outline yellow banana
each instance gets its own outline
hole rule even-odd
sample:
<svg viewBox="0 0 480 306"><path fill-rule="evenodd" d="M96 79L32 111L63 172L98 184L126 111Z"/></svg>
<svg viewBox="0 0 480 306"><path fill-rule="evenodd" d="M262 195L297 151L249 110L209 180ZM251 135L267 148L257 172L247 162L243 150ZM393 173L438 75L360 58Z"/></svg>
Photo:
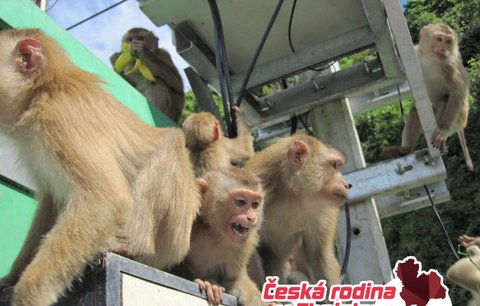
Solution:
<svg viewBox="0 0 480 306"><path fill-rule="evenodd" d="M145 63L139 58L135 58L131 53L131 44L126 42L122 42L122 53L117 59L114 65L114 69L117 73L121 73L127 66L135 60L135 64L133 68L125 72L125 76L137 70L137 68L144 78L150 81L155 81L155 77L153 75L151 71Z"/></svg>

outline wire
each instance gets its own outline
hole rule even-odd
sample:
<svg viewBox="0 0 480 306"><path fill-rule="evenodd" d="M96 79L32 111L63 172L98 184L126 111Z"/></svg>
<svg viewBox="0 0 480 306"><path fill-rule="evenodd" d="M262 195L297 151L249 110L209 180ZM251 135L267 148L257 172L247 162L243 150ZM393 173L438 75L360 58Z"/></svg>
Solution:
<svg viewBox="0 0 480 306"><path fill-rule="evenodd" d="M83 20L71 26L66 28L67 32L68 31L98 16L115 7L129 0L122 0L108 7L103 10L98 12Z"/></svg>
<svg viewBox="0 0 480 306"><path fill-rule="evenodd" d="M405 125L406 123L406 117L405 117L403 105L402 100L403 100L402 97L399 85L397 85L397 88L399 99L400 110L401 116L404 122Z"/></svg>
<svg viewBox="0 0 480 306"><path fill-rule="evenodd" d="M438 210L437 210L427 186L425 185L424 184L424 188L430 201L431 205L432 208L441 226L448 243L451 250L455 258L458 260L460 259L451 240L443 222L439 214Z"/></svg>
<svg viewBox="0 0 480 306"><path fill-rule="evenodd" d="M46 8L46 12L48 12L55 7L55 6L59 1L60 0L56 0L49 8Z"/></svg>
<svg viewBox="0 0 480 306"><path fill-rule="evenodd" d="M340 278L342 280L344 279L348 265L351 247L352 232L351 231L351 223L349 205L347 200L345 204L345 209L346 227L347 233L344 259L342 264Z"/></svg>
<svg viewBox="0 0 480 306"><path fill-rule="evenodd" d="M222 103L224 110L224 115L227 127L228 134L231 139L236 135L236 127L235 120L230 120L233 113L231 106L233 99L233 95L231 95L231 86L228 62L223 34L223 29L217 5L215 0L208 0L214 25L215 35L215 53L216 67L219 80L219 84L222 97Z"/></svg>
<svg viewBox="0 0 480 306"><path fill-rule="evenodd" d="M256 50L251 62L244 79L235 105L240 106L244 93L251 75L255 66L257 60L266 40L275 21L277 17L281 7L283 4L284 0L279 0L274 12L269 22L261 40Z"/></svg>
<svg viewBox="0 0 480 306"><path fill-rule="evenodd" d="M293 53L297 52L296 51L293 45L292 40L291 32L292 28L293 18L297 2L297 0L294 0L293 2L291 11L289 19L288 32L288 40L290 48Z"/></svg>
<svg viewBox="0 0 480 306"><path fill-rule="evenodd" d="M314 134L309 128L307 123L308 121L308 117L310 113L310 111L305 114L305 119L300 116L298 117L308 135L313 136L314 136Z"/></svg>

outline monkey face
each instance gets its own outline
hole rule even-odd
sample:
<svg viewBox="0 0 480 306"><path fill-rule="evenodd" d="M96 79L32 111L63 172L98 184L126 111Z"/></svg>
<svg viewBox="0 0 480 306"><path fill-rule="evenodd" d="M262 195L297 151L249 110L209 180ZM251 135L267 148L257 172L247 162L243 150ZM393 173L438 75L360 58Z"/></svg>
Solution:
<svg viewBox="0 0 480 306"><path fill-rule="evenodd" d="M244 243L248 238L251 232L255 231L261 220L261 213L260 208L262 201L262 197L260 193L245 189L236 189L230 193L227 202L228 211L226 223L226 230L227 234L232 241L239 244Z"/></svg>
<svg viewBox="0 0 480 306"><path fill-rule="evenodd" d="M433 52L436 57L440 59L444 59L449 57L450 55L450 51L452 47L453 40L451 36L444 34L440 33L435 35L432 38L432 46Z"/></svg>

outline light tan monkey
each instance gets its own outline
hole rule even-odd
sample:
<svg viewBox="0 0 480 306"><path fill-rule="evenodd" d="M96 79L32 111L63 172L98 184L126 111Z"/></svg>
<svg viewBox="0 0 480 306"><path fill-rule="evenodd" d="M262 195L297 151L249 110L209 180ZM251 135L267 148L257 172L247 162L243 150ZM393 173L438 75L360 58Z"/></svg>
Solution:
<svg viewBox="0 0 480 306"><path fill-rule="evenodd" d="M246 167L254 172L262 181L265 193L265 220L261 230L261 244L260 251L267 276L277 275L284 281L283 268L295 247L299 245L305 256L305 260L309 268L308 275L312 281L326 279L329 285L339 283L340 273L340 268L335 255L334 242L339 211L348 194L348 187L340 170L345 161L344 155L331 147L310 136L303 134L298 134L293 136L281 139L258 153L247 163Z"/></svg>
<svg viewBox="0 0 480 306"><path fill-rule="evenodd" d="M113 54L110 59L112 64L120 74L168 117L173 121L178 123L181 117L185 101L183 81L168 52L162 48L158 48L158 39L152 32L142 28L131 28L124 36L122 40L122 51L126 52L130 51L134 59L139 59L138 65L136 60L132 61L126 66L116 62L124 56L121 52ZM143 72L145 68L139 66L143 64L147 66L155 79L153 81L146 78ZM129 43L130 45L130 50L124 50ZM137 64L139 69L132 70Z"/></svg>
<svg viewBox="0 0 480 306"><path fill-rule="evenodd" d="M10 272L1 282L7 285L14 285L13 306L44 306L53 304L75 278L80 277L84 267L103 251L118 250L142 262L158 268L164 268L180 262L188 252L190 231L200 205L200 196L196 189L194 175L181 130L173 128L159 129L145 123L98 85L100 78L76 67L56 42L37 29L0 31L0 130L12 139L19 157L36 183L40 203L24 245Z"/></svg>
<svg viewBox="0 0 480 306"><path fill-rule="evenodd" d="M473 171L473 163L470 157L464 133L464 129L467 124L469 106L468 101L470 84L467 70L463 66L458 44L458 40L456 32L445 24L429 24L420 30L420 42L415 48L423 74L428 94L434 109L438 128L434 133L431 141L434 147L446 152L447 148L446 139L453 134L457 132L465 158L468 169ZM416 108L413 106L402 133L402 148L390 147L382 154L387 157L413 152L421 132L421 125Z"/></svg>
<svg viewBox="0 0 480 306"><path fill-rule="evenodd" d="M199 216L193 226L191 238L191 250L185 261L178 267L174 268L174 273L196 281L207 293L210 301L215 305L221 303L223 289L237 296L242 305L263 305L260 292L253 281L249 277L247 271L247 264L259 241L259 235L258 231L263 217L263 194L260 180L249 171L240 168L231 167L208 173L198 182L203 188L203 198Z"/></svg>
<svg viewBox="0 0 480 306"><path fill-rule="evenodd" d="M475 238L463 235L458 239L462 245L467 248L468 257L460 259L449 268L446 275L447 279L471 292L474 298L469 304L471 306L476 306L480 305L480 247L479 249L480 238Z"/></svg>
<svg viewBox="0 0 480 306"><path fill-rule="evenodd" d="M238 132L238 136L232 139L222 136L221 124L213 114L207 112L193 113L187 117L182 126L186 136L187 146L191 153L191 159L199 177L209 171L216 170L220 168L230 166L233 162L246 160L254 155L253 138L249 129L244 120L242 112L238 107L234 107L236 118Z"/></svg>

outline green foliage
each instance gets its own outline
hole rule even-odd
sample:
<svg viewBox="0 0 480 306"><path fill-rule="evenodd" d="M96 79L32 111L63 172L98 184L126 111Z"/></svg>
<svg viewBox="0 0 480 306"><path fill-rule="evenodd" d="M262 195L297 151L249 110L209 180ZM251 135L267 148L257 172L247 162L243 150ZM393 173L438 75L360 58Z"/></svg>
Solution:
<svg viewBox="0 0 480 306"><path fill-rule="evenodd" d="M465 132L471 155L476 168L472 173L467 170L461 148L457 137L453 136L448 140L449 150L443 158L448 173L447 184L453 200L437 206L451 238L455 241L458 236L463 233L480 236L480 163L477 158L480 154L480 140L477 136L480 130L480 111L477 104L480 99L480 20L478 16L480 10L480 0L411 0L406 4L406 16L412 35L413 40L417 41L418 33L423 26L431 22L445 22L458 32L461 43L460 47L465 65L469 70L471 81L471 106L468 125ZM416 211L382 220L383 229L392 264L409 255L415 255L423 264L424 269L438 269L444 276L449 266L455 262L442 231L431 209L427 207ZM391 144L399 144L403 122L400 112L399 103L356 117L358 131L367 161L371 163L380 160L379 154L384 147ZM466 306L471 296L467 291L447 281L453 306ZM411 101L404 103L407 114Z"/></svg>
<svg viewBox="0 0 480 306"><path fill-rule="evenodd" d="M191 90L186 93L185 98L185 104L184 109L182 115L181 122L183 122L191 113L195 113L200 112L202 111L199 106L196 98L193 92ZM216 94L212 93L215 103L220 112L220 114L223 119L223 107L221 98Z"/></svg>

